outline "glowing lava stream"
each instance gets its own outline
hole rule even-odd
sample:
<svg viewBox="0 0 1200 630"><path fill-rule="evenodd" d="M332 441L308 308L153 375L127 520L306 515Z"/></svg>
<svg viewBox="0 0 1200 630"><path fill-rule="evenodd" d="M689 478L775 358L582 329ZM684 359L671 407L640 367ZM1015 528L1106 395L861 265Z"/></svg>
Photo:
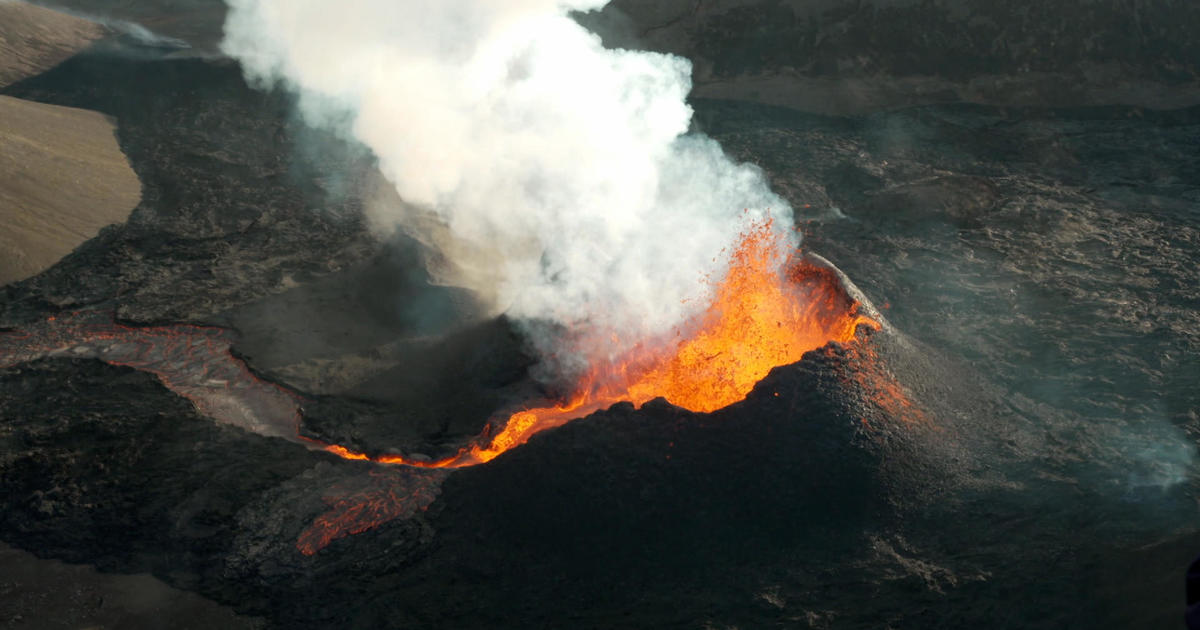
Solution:
<svg viewBox="0 0 1200 630"><path fill-rule="evenodd" d="M638 406L658 397L695 412L711 412L742 400L772 368L798 362L805 353L833 342L846 343L854 339L859 324L879 330L880 323L860 312L860 304L845 293L835 270L797 256L789 259L786 240L768 221L751 226L731 256L728 273L716 287L710 307L676 337L651 347L642 345L619 363L594 367L570 399L557 405L522 410L511 415L501 431L486 441L487 433L477 442L444 459L430 461L389 454L373 456L328 443L323 449L346 459L428 468L457 468L481 464L525 443L531 436L625 400Z"/></svg>

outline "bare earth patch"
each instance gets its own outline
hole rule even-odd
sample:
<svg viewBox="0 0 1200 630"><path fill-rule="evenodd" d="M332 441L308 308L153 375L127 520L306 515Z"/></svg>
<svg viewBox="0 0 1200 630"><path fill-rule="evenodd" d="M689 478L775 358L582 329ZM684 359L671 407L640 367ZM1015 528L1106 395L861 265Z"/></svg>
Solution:
<svg viewBox="0 0 1200 630"><path fill-rule="evenodd" d="M106 34L106 29L101 25L91 21L20 1L0 0L0 88L24 78L38 74L58 64L93 41Z"/></svg>
<svg viewBox="0 0 1200 630"><path fill-rule="evenodd" d="M27 278L49 267L108 224L124 221L140 200L141 184L117 144L113 122L97 112L30 102L0 95L0 223L5 227L0 232L0 285Z"/></svg>

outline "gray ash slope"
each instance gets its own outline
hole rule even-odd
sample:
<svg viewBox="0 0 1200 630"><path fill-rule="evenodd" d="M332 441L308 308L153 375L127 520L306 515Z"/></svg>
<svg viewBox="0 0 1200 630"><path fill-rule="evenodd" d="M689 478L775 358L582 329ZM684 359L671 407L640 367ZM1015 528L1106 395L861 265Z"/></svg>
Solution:
<svg viewBox="0 0 1200 630"><path fill-rule="evenodd" d="M857 360L843 352L818 352L773 373L747 402L705 417L655 403L638 412L622 405L538 437L489 465L453 474L428 512L340 540L310 559L296 553L294 538L324 507L325 490L363 476L364 466L213 424L145 374L89 362L40 362L0 372L2 538L22 548L115 571L150 571L171 583L270 618L281 627L760 627L1176 627L1176 579L1200 545L1195 526L1196 326L1197 110L1157 113L1135 109L1035 110L929 107L850 118L828 118L724 102L696 101L700 125L736 155L764 166L777 189L810 218L808 243L847 271L909 338L878 336L883 361L931 414L934 432L899 427L852 386ZM270 323L270 300L323 283L344 287L388 257L359 223L353 184L364 159L290 122L287 97L252 92L228 62L115 56L101 48L7 91L21 97L98 109L119 118L122 145L146 187L144 202L128 225L106 231L44 275L3 290L3 324L13 328L61 310L102 307L131 322L237 322L250 363L283 352L260 336ZM328 326L311 356L353 353L412 331L399 306L371 321L323 291L292 299ZM365 390L357 399L322 397L331 428L362 424L350 438L383 449L395 434L430 437L430 430L384 427L401 415L385 395ZM484 385L502 388L521 380L517 348L502 363L519 366ZM359 325L344 347L326 331Z"/></svg>

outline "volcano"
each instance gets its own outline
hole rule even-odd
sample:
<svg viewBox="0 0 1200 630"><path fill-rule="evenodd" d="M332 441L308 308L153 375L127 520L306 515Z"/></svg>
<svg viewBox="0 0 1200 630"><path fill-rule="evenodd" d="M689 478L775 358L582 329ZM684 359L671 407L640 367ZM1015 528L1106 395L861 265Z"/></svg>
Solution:
<svg viewBox="0 0 1200 630"><path fill-rule="evenodd" d="M419 469L452 469L484 464L528 441L533 435L621 402L642 405L655 398L695 412L712 412L743 400L771 369L799 361L804 354L831 344L860 343L856 335L859 325L877 331L883 328L877 310L853 297L862 294L825 260L815 256L787 255L785 240L767 222L749 227L731 258L730 270L714 287L714 300L702 315L665 341L637 345L634 355L614 365L594 365L566 399L552 406L522 409L485 428L484 433L452 455L437 459L396 454L370 455L308 435L302 424L303 395L258 377L232 351L233 331L188 325L137 327L114 323L109 315L85 312L50 317L39 325L0 335L0 367L12 367L49 357L91 358L153 374L168 389L192 402L201 415L265 437L280 437L329 452L342 458ZM356 490L332 497L334 509L301 534L297 547L309 556L344 534L361 532L429 507L444 476L406 473L397 476L371 472L372 478L389 479L371 491ZM897 400L911 406L901 393Z"/></svg>
<svg viewBox="0 0 1200 630"><path fill-rule="evenodd" d="M178 627L383 628L1166 628L1180 625L1183 571L1200 550L1195 442L1200 414L1199 224L1200 130L1185 12L1138 0L1125 9L955 5L724 3L623 3L571 15L613 48L651 48L687 56L694 64L689 138L705 133L747 180L767 183L781 201L768 213L731 205L727 243L698 258L658 258L624 281L665 273L695 281L694 302L656 295L648 314L688 314L651 336L631 318L597 336L623 286L584 307L563 301L568 317L537 322L440 272L515 260L553 283L580 269L498 238L482 261L454 259L441 234L380 230L379 204L398 212L395 172L347 129L309 118L295 85L254 83L221 48L225 4L195 0L173 3L66 2L105 20L0 2L0 14L40 21L2 42L0 60L0 99L29 119L73 121L36 129L12 119L4 150L39 157L0 165L0 199L31 199L0 212L30 229L2 235L41 257L0 290L0 627L154 627L160 610ZM696 212L627 241L686 240L706 218ZM531 175L515 191L550 204L560 190ZM1043 32L1056 47L992 46L1018 32ZM600 268L626 271L639 252L615 250ZM669 177L708 190L710 170ZM532 67L515 64L496 75L519 82ZM53 249L24 238L49 225ZM563 162L593 165L582 151L554 154ZM528 122L505 100L506 125Z"/></svg>
<svg viewBox="0 0 1200 630"><path fill-rule="evenodd" d="M731 258L729 273L716 286L713 301L698 319L675 332L674 338L637 344L632 355L611 364L592 364L566 400L549 407L527 408L512 414L485 443L478 443L444 459L426 461L396 456L371 456L331 444L325 449L345 458L421 467L454 468L485 463L528 440L534 434L619 402L627 401L639 405L658 397L693 411L711 412L739 401L774 367L796 362L803 354L832 342L845 343L854 339L858 325L880 327L879 322L859 312L864 305L850 297L835 269L820 259L799 259L785 265L782 241L768 222L748 229Z"/></svg>

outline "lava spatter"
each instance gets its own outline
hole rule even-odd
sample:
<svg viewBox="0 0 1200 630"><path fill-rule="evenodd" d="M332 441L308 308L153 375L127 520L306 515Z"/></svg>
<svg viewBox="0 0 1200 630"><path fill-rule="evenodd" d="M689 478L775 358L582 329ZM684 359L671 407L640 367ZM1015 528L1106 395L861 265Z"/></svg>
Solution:
<svg viewBox="0 0 1200 630"><path fill-rule="evenodd" d="M785 238L766 221L747 230L731 256L729 271L713 289L713 300L704 313L669 339L640 344L633 353L615 364L595 363L570 398L558 404L516 411L493 434L487 431L472 445L440 460L415 459L391 454L373 456L338 445L325 445L325 450L342 458L425 469L452 469L483 464L526 442L532 436L625 400L639 406L657 397L693 411L711 412L744 399L771 369L799 361L805 353L833 342L846 344L855 341L859 325L879 330L881 323L860 312L861 305L848 295L838 274L830 267L787 251ZM301 535L296 547L309 556L336 538L365 530L387 521L390 515L411 515L434 499L428 487L417 483L425 477L410 477L400 486L416 486L409 494L391 487L356 493L357 500L332 499L332 508ZM897 384L871 370L869 391L882 409L910 414L912 407Z"/></svg>
<svg viewBox="0 0 1200 630"><path fill-rule="evenodd" d="M595 362L571 397L557 404L514 412L496 433L448 457L431 461L410 459L400 455L369 455L338 445L325 446L326 450L343 458L427 468L455 468L482 464L526 442L531 436L624 400L639 405L658 397L692 411L711 412L744 399L751 390L772 368L797 362L807 352L832 342L847 343L854 339L859 325L878 329L880 324L860 311L860 304L847 296L836 273L790 251L787 240L769 220L750 226L731 255L728 273L713 287L713 298L706 310L667 339L643 341L630 355L615 363ZM579 350L587 357L587 347Z"/></svg>
<svg viewBox="0 0 1200 630"><path fill-rule="evenodd" d="M427 508L438 496L446 472L397 467L377 467L365 476L360 476L339 484L330 489L322 498L330 509L316 518L298 537L295 547L305 555L312 555L336 539L364 532L396 519L410 518L418 512Z"/></svg>

